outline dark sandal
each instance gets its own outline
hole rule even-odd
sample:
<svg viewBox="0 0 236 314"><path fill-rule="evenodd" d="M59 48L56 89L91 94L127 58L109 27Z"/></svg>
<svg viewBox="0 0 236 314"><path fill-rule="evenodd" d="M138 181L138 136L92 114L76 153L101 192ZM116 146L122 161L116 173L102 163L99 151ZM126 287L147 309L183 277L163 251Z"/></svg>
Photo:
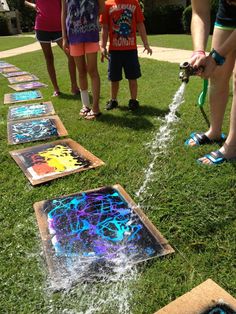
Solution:
<svg viewBox="0 0 236 314"><path fill-rule="evenodd" d="M231 162L236 161L236 157L230 158L226 158L223 153L222 153L218 150L215 151L205 155L204 158L208 159L211 162L205 165L216 165L221 164L225 162ZM204 164L202 160L201 160L202 158L198 159L197 158L197 162L201 164Z"/></svg>
<svg viewBox="0 0 236 314"><path fill-rule="evenodd" d="M94 120L98 117L101 116L102 113L101 112L95 113L94 114L93 110L91 110L86 114L85 119L88 120Z"/></svg>
<svg viewBox="0 0 236 314"><path fill-rule="evenodd" d="M203 145L212 144L216 143L221 144L225 141L226 137L225 134L222 133L221 135L221 139L217 140L212 140L208 137L204 134L206 133L201 133L193 132L195 133L191 133L189 139L186 140L185 143L186 146L199 146ZM193 140L195 144L194 145L190 145L190 141L191 141Z"/></svg>

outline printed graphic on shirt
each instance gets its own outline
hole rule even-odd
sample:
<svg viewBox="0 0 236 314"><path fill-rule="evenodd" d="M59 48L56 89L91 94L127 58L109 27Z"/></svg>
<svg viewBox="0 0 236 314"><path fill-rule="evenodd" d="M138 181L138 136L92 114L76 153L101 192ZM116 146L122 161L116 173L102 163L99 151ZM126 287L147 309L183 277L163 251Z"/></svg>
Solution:
<svg viewBox="0 0 236 314"><path fill-rule="evenodd" d="M135 5L131 6L127 4L128 5L120 5L116 7L117 11L113 14L112 23L113 21L112 29L113 35L112 44L114 47L125 46L134 46L135 44L135 39L132 27L133 14L135 10ZM114 7L113 6L110 10L111 14L114 9Z"/></svg>
<svg viewBox="0 0 236 314"><path fill-rule="evenodd" d="M67 26L69 33L71 36L71 42L80 42L79 38L77 37L74 41L75 36L82 35L82 36L89 33L97 32L98 30L98 24L97 20L98 14L98 5L97 1L91 0L82 0L78 1L74 0L69 0L67 1L68 9ZM83 39L82 42L84 41Z"/></svg>

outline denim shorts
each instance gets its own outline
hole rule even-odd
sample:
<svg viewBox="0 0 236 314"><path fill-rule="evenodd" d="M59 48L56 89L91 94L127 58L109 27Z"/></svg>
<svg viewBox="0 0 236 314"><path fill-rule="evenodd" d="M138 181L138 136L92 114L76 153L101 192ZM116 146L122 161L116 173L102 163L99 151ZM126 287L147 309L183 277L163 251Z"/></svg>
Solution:
<svg viewBox="0 0 236 314"><path fill-rule="evenodd" d="M109 51L109 58L108 75L108 79L111 81L118 81L122 80L122 69L124 69L125 77L125 78L129 80L133 80L139 78L141 75L140 65L139 63L137 50L126 50L122 51L118 50L117 51L113 50L114 51Z"/></svg>
<svg viewBox="0 0 236 314"><path fill-rule="evenodd" d="M35 32L36 34L36 38L39 42L44 43L46 43L55 42L61 39L62 39L62 32L60 31L53 32L49 31L36 30Z"/></svg>

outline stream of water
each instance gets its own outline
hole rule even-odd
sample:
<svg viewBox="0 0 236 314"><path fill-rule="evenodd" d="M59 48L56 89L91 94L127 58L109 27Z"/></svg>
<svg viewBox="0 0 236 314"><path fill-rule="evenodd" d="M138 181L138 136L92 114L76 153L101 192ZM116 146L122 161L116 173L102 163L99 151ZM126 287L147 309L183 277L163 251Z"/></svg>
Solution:
<svg viewBox="0 0 236 314"><path fill-rule="evenodd" d="M130 286L138 279L138 271L137 266L129 266L125 260L118 262L107 275L103 278L102 271L97 282L87 282L81 281L81 272L83 272L83 267L78 267L72 278L66 278L59 282L55 280L51 282L51 290L63 289L66 291L61 296L64 309L58 312L52 299L49 313L76 314L106 314L110 313L119 314L132 314L132 310L130 303L132 295ZM149 145L150 151L152 157L150 163L145 171L145 176L142 184L136 194L140 202L144 200L155 173L154 168L158 157L164 154L167 149L169 143L173 137L173 126L178 120L176 113L183 100L186 84L187 83L183 83L175 94L172 102L169 106L169 112L164 118L160 119L160 127ZM77 285L71 290L72 281L77 281ZM78 268L81 270L78 273Z"/></svg>

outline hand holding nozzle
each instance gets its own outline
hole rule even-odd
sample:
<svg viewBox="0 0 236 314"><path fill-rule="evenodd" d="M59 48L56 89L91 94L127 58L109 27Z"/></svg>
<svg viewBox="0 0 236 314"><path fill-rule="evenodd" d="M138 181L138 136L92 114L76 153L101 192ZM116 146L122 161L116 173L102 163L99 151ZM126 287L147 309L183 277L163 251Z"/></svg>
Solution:
<svg viewBox="0 0 236 314"><path fill-rule="evenodd" d="M181 81L187 83L189 82L189 77L195 75L199 72L200 68L195 68L188 62L184 62L180 64L180 69L181 71L179 73L179 79L183 80Z"/></svg>

